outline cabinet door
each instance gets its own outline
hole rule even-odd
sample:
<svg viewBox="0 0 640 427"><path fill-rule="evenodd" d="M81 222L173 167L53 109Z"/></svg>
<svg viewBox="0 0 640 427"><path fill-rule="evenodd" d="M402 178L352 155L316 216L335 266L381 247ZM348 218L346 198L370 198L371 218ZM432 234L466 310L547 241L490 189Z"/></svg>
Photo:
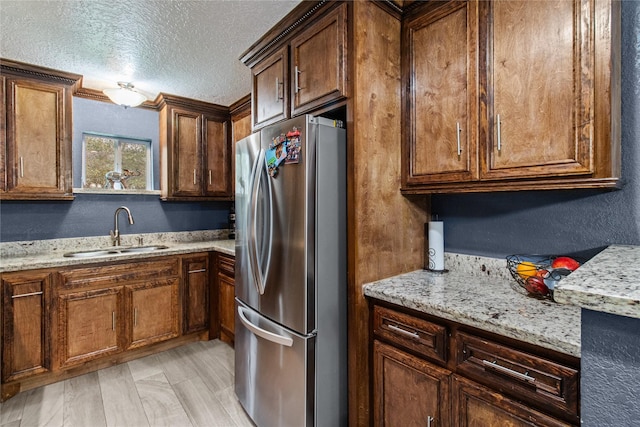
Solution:
<svg viewBox="0 0 640 427"><path fill-rule="evenodd" d="M449 2L445 4L437 3L431 9L408 21L403 27L403 73L404 89L403 118L407 131L404 135L403 156L405 185L439 182L460 182L477 178L476 144L477 110L476 54L477 50L477 8L475 2Z"/></svg>
<svg viewBox="0 0 640 427"><path fill-rule="evenodd" d="M206 329L209 327L209 292L210 286L209 263L209 255L204 255L191 258L185 258L183 262L184 293L183 296L183 333L186 334Z"/></svg>
<svg viewBox="0 0 640 427"><path fill-rule="evenodd" d="M50 367L49 304L47 300L50 288L50 275L46 273L17 273L2 275L2 286L3 290L2 303L3 326L2 333L2 383L49 371Z"/></svg>
<svg viewBox="0 0 640 427"><path fill-rule="evenodd" d="M291 74L292 93L291 114L295 116L313 109L333 100L346 96L347 42L346 24L347 4L342 4L295 37L290 43L292 55Z"/></svg>
<svg viewBox="0 0 640 427"><path fill-rule="evenodd" d="M7 168L6 159L7 143L6 120L6 78L4 75L0 75L0 195L3 199L7 189L6 174Z"/></svg>
<svg viewBox="0 0 640 427"><path fill-rule="evenodd" d="M374 409L374 426L450 426L449 396L450 388L450 372L378 341L374 341L373 357L374 365L373 379Z"/></svg>
<svg viewBox="0 0 640 427"><path fill-rule="evenodd" d="M253 125L254 129L288 118L289 94L289 89L288 69L289 65L288 46L284 46L260 62L252 68L252 86L253 94L252 99Z"/></svg>
<svg viewBox="0 0 640 427"><path fill-rule="evenodd" d="M232 344L234 341L235 327L235 303L234 299L235 291L235 280L227 275L221 273L218 275L219 287L219 305L220 329L221 339Z"/></svg>
<svg viewBox="0 0 640 427"><path fill-rule="evenodd" d="M79 364L101 357L121 352L124 347L124 340L123 301L124 291L123 287L113 287L98 290L74 292L60 295L58 299L59 304L58 337L60 363L62 367Z"/></svg>
<svg viewBox="0 0 640 427"><path fill-rule="evenodd" d="M205 115L203 121L204 150L206 154L206 168L204 172L205 184L205 195L210 196L231 196L231 147L228 121L221 122L220 120L209 117Z"/></svg>
<svg viewBox="0 0 640 427"><path fill-rule="evenodd" d="M496 426L525 427L537 426L544 427L570 426L571 424L549 417L522 404L464 378L454 375L452 379L454 425L462 427Z"/></svg>
<svg viewBox="0 0 640 427"><path fill-rule="evenodd" d="M173 190L172 194L175 196L202 196L202 150L201 133L202 115L198 113L178 108L172 109L173 125L173 140L174 170L168 172L173 174Z"/></svg>
<svg viewBox="0 0 640 427"><path fill-rule="evenodd" d="M7 78L7 107L6 174L7 198L43 198L67 195L71 197L71 154L70 121L65 110L70 99L66 100L67 94L64 87L57 85L18 79Z"/></svg>
<svg viewBox="0 0 640 427"><path fill-rule="evenodd" d="M574 174L588 174L593 172L593 58L591 53L593 28L592 0L519 1L498 0L489 2L480 2L481 15L485 17L481 26L480 40L488 40L486 51L487 65L481 78L488 89L487 97L481 97L481 107L488 120L486 128L481 128L481 142L483 146L481 156L482 178L491 179L514 177L560 176Z"/></svg>
<svg viewBox="0 0 640 427"><path fill-rule="evenodd" d="M169 279L157 280L127 286L127 294L128 334L128 349L140 347L179 336L178 277Z"/></svg>

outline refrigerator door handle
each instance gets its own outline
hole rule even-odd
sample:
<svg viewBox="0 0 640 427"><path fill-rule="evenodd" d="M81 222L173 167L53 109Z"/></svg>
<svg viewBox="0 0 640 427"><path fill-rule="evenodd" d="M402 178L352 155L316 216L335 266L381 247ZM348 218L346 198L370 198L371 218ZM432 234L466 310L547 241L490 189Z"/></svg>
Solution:
<svg viewBox="0 0 640 427"><path fill-rule="evenodd" d="M293 339L290 337L279 335L275 333L268 331L258 327L252 323L245 317L244 313L245 309L238 305L238 313L240 320L245 327L254 334L271 342L287 347L291 347L293 343Z"/></svg>
<svg viewBox="0 0 640 427"><path fill-rule="evenodd" d="M254 279L257 291L260 295L264 294L268 274L271 261L271 254L273 227L273 210L271 182L267 179L268 199L268 207L269 211L267 220L268 224L267 235L267 244L266 265L264 273L261 269L260 260L262 254L259 253L258 242L258 225L256 219L258 216L258 198L261 190L262 166L267 173L267 168L264 149L261 149L257 158L252 181L251 212L250 227L251 233L250 252L252 269L254 273Z"/></svg>
<svg viewBox="0 0 640 427"><path fill-rule="evenodd" d="M248 217L248 227L249 235L248 250L251 268L254 280L254 284L258 293L262 295L264 292L260 270L259 269L257 241L257 202L259 191L261 172L260 166L264 160L264 150L260 149L258 156L252 169L251 184L251 204Z"/></svg>

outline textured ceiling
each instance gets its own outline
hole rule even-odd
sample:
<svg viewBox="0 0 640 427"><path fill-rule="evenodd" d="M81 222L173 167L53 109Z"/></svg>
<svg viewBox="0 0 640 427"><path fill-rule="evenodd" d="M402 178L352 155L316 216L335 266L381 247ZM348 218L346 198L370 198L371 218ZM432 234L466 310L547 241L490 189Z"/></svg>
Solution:
<svg viewBox="0 0 640 427"><path fill-rule="evenodd" d="M82 0L18 1L0 0L0 57L83 75L83 87L101 90L107 87L117 87L116 81L132 82L138 90L152 100L161 92L229 106L251 91L250 71L239 60L240 55L297 5L300 1L272 0L202 0L198 1L144 0Z"/></svg>

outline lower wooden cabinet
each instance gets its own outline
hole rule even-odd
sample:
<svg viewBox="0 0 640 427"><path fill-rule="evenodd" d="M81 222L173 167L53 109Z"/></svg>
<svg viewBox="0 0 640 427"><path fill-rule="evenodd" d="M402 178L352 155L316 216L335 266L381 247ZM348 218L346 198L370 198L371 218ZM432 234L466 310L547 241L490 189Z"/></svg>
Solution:
<svg viewBox="0 0 640 427"><path fill-rule="evenodd" d="M378 341L374 341L373 357L374 361L373 379L374 397L374 426L449 426L450 371L446 370Z"/></svg>
<svg viewBox="0 0 640 427"><path fill-rule="evenodd" d="M51 291L51 272L26 272L24 273L11 273L3 274L1 278L2 286L2 379L3 383L29 377L49 371L51 367L50 342L48 331L50 327L48 299Z"/></svg>
<svg viewBox="0 0 640 427"><path fill-rule="evenodd" d="M219 317L219 325L220 339L232 345L234 344L235 318L235 258L224 254L217 254L217 260L216 277L218 293L218 305L217 310Z"/></svg>
<svg viewBox="0 0 640 427"><path fill-rule="evenodd" d="M207 252L193 254L154 257L134 261L106 262L80 266L6 273L0 275L2 295L1 377L2 383L0 402L22 391L47 384L197 340L217 338L209 333L211 306L210 290L213 278L209 266L213 258L220 267L217 277L223 282L221 294L233 306L233 280L234 258ZM233 344L233 317L229 323L228 307L216 298L215 312L221 310L223 339Z"/></svg>
<svg viewBox="0 0 640 427"><path fill-rule="evenodd" d="M205 253L192 256L184 257L182 262L183 288L184 313L183 314L183 334L205 330L209 327L209 309L210 287L209 254Z"/></svg>
<svg viewBox="0 0 640 427"><path fill-rule="evenodd" d="M59 367L65 367L80 364L98 358L121 352L124 348L124 290L122 286L103 289L65 293L58 297L58 349Z"/></svg>
<svg viewBox="0 0 640 427"><path fill-rule="evenodd" d="M179 278L175 277L168 279L145 282L126 286L127 297L125 317L128 330L126 335L128 339L127 349L135 348L174 338L180 335L179 322L179 301L178 297L179 285Z"/></svg>
<svg viewBox="0 0 640 427"><path fill-rule="evenodd" d="M372 309L372 354L373 426L459 426L463 427L522 426L576 426L580 424L579 411L579 359L472 328L453 322L376 301Z"/></svg>
<svg viewBox="0 0 640 427"><path fill-rule="evenodd" d="M453 404L453 425L461 427L498 426L523 427L527 426L550 427L569 426L573 425L544 414L529 407L524 404L457 375L452 375Z"/></svg>

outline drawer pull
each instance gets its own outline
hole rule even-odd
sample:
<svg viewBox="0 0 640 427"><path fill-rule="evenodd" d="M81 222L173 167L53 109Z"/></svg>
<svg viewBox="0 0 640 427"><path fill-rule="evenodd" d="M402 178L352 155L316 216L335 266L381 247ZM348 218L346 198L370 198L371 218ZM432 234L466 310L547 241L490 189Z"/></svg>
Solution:
<svg viewBox="0 0 640 427"><path fill-rule="evenodd" d="M188 271L188 274L197 273L205 272L208 270L204 269L200 269L196 270L192 270Z"/></svg>
<svg viewBox="0 0 640 427"><path fill-rule="evenodd" d="M399 327L391 324L387 326L392 330L412 338L418 339L420 338L418 334L414 332L405 330L405 329Z"/></svg>
<svg viewBox="0 0 640 427"><path fill-rule="evenodd" d="M32 296L41 295L44 293L41 291L37 291L39 292L25 293L27 294L12 295L12 299L27 297Z"/></svg>
<svg viewBox="0 0 640 427"><path fill-rule="evenodd" d="M432 422L434 421L434 417L430 416L428 416L427 421L427 427L432 427Z"/></svg>
<svg viewBox="0 0 640 427"><path fill-rule="evenodd" d="M523 380L530 383L533 383L537 380L526 373L523 374L514 370L505 367L498 364L496 361L490 362L487 360L483 360L482 362L485 367L489 367L498 371L506 374L520 380Z"/></svg>

